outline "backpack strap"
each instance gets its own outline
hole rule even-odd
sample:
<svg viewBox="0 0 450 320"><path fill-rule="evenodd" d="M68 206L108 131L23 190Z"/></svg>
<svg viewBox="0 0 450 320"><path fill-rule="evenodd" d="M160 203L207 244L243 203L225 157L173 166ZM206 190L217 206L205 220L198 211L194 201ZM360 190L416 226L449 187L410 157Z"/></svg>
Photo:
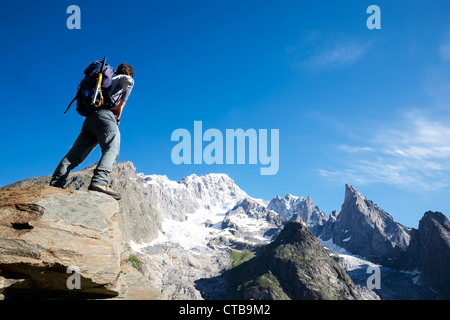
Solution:
<svg viewBox="0 0 450 320"><path fill-rule="evenodd" d="M70 103L64 113L65 114L69 109L75 100L77 99L78 95L76 95Z"/></svg>
<svg viewBox="0 0 450 320"><path fill-rule="evenodd" d="M77 100L79 96L80 90L81 87L84 81L84 78L79 84L77 90L75 97L74 97L66 109L64 113L65 115L66 113L69 109L75 100Z"/></svg>

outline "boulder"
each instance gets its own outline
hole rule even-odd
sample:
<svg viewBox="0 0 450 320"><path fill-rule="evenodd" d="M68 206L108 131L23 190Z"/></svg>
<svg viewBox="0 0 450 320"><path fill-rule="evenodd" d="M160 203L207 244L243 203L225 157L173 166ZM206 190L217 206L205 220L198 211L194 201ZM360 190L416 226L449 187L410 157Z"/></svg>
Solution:
<svg viewBox="0 0 450 320"><path fill-rule="evenodd" d="M118 283L121 267L122 237L116 219L119 208L118 202L109 196L96 192L67 190L44 186L31 186L33 187L13 188L0 191L0 294L19 298L55 296L111 297L119 294L122 286ZM77 284L76 279L79 275L79 288L68 285L68 283Z"/></svg>

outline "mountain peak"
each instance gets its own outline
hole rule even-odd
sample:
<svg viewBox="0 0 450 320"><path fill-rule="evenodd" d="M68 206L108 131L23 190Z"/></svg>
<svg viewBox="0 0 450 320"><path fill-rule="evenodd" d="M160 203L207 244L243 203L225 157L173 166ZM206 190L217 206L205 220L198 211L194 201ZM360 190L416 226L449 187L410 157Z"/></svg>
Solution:
<svg viewBox="0 0 450 320"><path fill-rule="evenodd" d="M264 248L262 254L231 270L232 276L236 280L234 286L229 289L233 299L292 299L297 300L326 299L338 299L349 300L362 298L356 286L342 268L329 255L314 235L301 223L289 221L275 240Z"/></svg>
<svg viewBox="0 0 450 320"><path fill-rule="evenodd" d="M349 184L346 184L345 187L345 200L353 198L360 198L365 199L365 197L355 188Z"/></svg>
<svg viewBox="0 0 450 320"><path fill-rule="evenodd" d="M303 198L301 197L295 196L289 193L287 193L284 198L285 199L288 201L293 201L298 200Z"/></svg>
<svg viewBox="0 0 450 320"><path fill-rule="evenodd" d="M441 225L448 228L445 229L450 229L449 226L450 226L450 222L446 216L443 213L435 211L427 211L422 218L420 222L423 223L424 220L433 220L437 222Z"/></svg>
<svg viewBox="0 0 450 320"><path fill-rule="evenodd" d="M409 229L398 223L386 212L380 208L372 201L363 196L357 189L347 183L345 186L345 199L342 205L341 211L335 219L330 217L330 223L321 232L324 238L332 238L335 244L351 252L370 259L375 262L391 264L390 258L398 258L404 251L409 243L410 237L410 233Z"/></svg>
<svg viewBox="0 0 450 320"><path fill-rule="evenodd" d="M220 173L211 173L206 175L198 176L194 174L185 177L179 181L179 184L186 186L189 191L193 194L195 198L200 200L207 206L223 205L228 206L235 203L239 200L248 197L247 193L240 189L228 175Z"/></svg>
<svg viewBox="0 0 450 320"><path fill-rule="evenodd" d="M209 181L213 182L224 181L234 183L234 180L230 178L227 174L221 173L209 173L204 175L200 175L200 176L194 173L183 178L179 181L180 183L187 182Z"/></svg>

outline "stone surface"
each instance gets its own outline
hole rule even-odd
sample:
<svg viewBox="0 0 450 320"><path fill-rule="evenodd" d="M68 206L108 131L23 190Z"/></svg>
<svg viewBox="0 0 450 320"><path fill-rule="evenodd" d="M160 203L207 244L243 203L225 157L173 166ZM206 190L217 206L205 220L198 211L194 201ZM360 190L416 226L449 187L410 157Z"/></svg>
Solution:
<svg viewBox="0 0 450 320"><path fill-rule="evenodd" d="M108 196L95 192L74 191L42 186L16 188L0 191L0 268L3 278L22 279L29 284L27 294L40 291L48 292L61 291L67 293L75 292L68 289L66 281L73 272L68 272L69 268L80 271L81 279L81 290L77 292L112 296L118 293L114 287L120 271L122 237L116 220L119 209L117 201ZM7 287L10 291L21 287L16 284L12 284Z"/></svg>
<svg viewBox="0 0 450 320"><path fill-rule="evenodd" d="M148 279L138 270L132 266L128 263L123 263L121 266L121 272L120 276L123 284L122 290L118 296L111 299L118 300L166 300L167 296L160 292L160 290L156 289L149 279Z"/></svg>

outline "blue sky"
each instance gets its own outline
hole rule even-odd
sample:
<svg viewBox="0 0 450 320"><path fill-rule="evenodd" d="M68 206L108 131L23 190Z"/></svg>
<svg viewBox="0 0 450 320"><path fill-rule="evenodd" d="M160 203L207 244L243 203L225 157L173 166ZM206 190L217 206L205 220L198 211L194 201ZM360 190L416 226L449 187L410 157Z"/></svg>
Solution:
<svg viewBox="0 0 450 320"><path fill-rule="evenodd" d="M75 93L85 67L92 61L106 56L113 67L125 61L134 67L136 84L121 120L122 147L118 161L133 161L138 171L147 174L164 174L174 181L193 173L223 172L231 176L240 187L252 196L269 200L276 195L311 196L314 202L328 214L335 209L339 211L344 197L344 183L351 184L406 226L415 227L427 209L450 213L450 111L450 3L446 1L327 0L309 1L240 0L60 1L22 1L0 2L1 57L3 62L0 84L3 93L0 150L0 186L26 178L51 174L78 134L83 120L73 108L67 114L63 112ZM183 128L192 131L196 120L202 121L203 129L216 128L225 133L225 129L280 129L280 170L273 176L260 175L260 165L174 165L171 160L171 151L175 144L170 138L174 129ZM81 30L68 30L66 8L74 3L81 8ZM366 8L373 3L381 8L381 30L368 30ZM78 169L82 169L98 160L101 151L95 150Z"/></svg>

